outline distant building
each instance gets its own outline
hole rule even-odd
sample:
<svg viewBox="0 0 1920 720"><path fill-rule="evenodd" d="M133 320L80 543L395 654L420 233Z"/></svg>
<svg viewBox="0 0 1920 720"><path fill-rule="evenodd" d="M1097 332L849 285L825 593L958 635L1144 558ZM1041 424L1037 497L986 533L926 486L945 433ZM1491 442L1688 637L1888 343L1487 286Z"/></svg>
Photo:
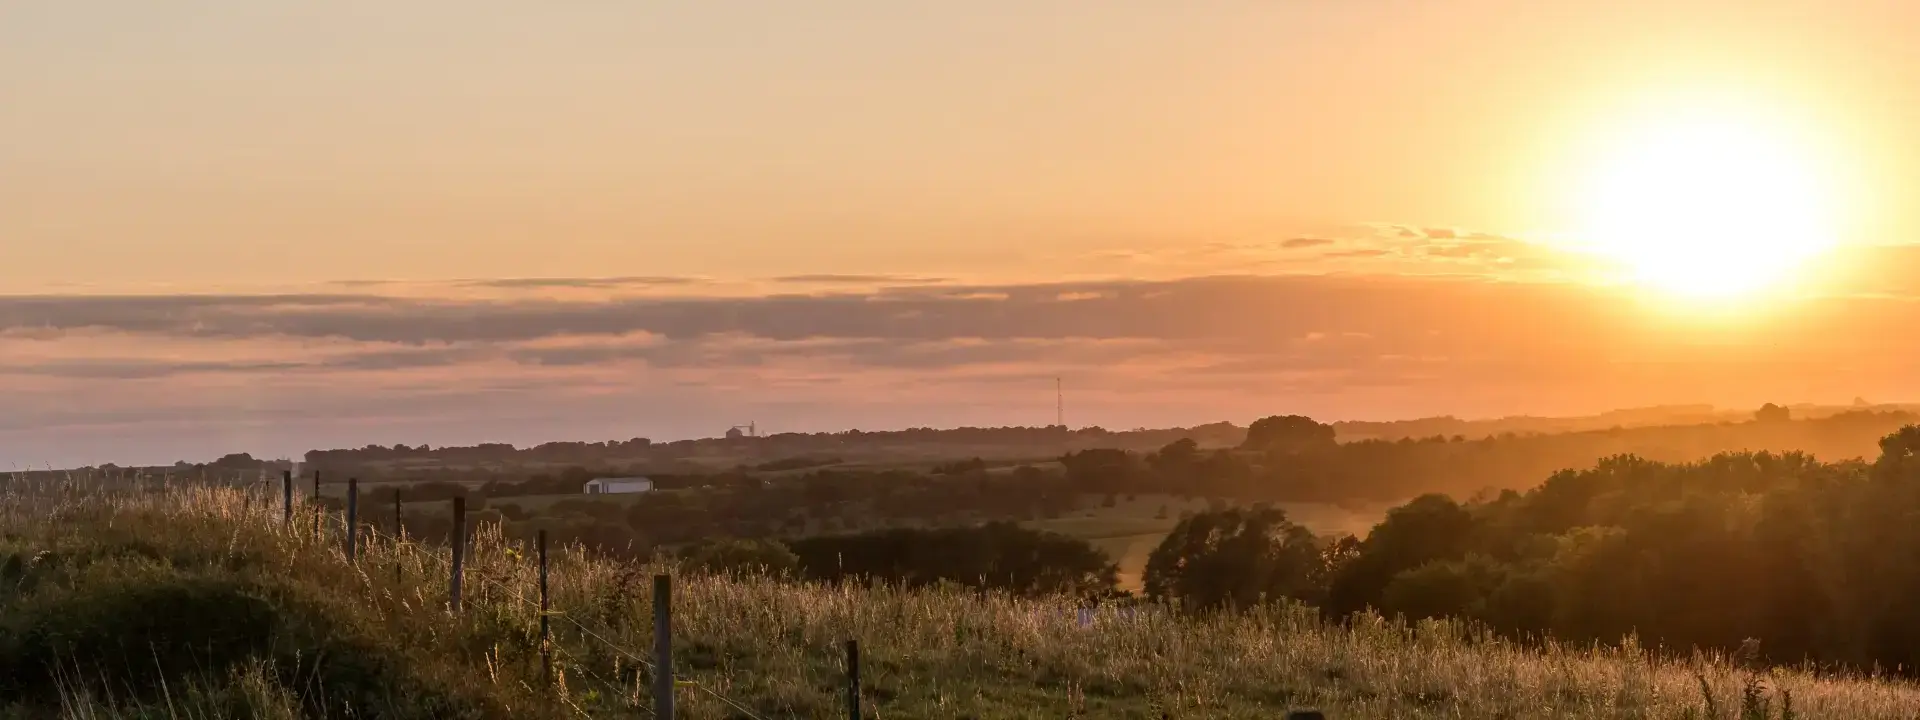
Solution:
<svg viewBox="0 0 1920 720"><path fill-rule="evenodd" d="M626 478L603 478L590 481L583 488L583 494L617 494L650 492L653 488L653 481L644 477L628 477Z"/></svg>

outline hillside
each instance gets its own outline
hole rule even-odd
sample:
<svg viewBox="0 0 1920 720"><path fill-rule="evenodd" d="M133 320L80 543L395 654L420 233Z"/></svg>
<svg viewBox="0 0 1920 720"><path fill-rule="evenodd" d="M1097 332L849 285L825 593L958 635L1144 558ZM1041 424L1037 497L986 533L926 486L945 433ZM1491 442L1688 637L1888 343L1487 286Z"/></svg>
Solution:
<svg viewBox="0 0 1920 720"><path fill-rule="evenodd" d="M650 568L594 559L576 549L555 553L552 575L557 670L550 684L539 673L532 553L486 533L474 539L464 613L447 613L442 547L419 550L374 537L351 564L335 535L317 539L306 521L283 525L277 498L226 489L145 484L89 489L15 480L0 498L6 533L0 541L0 697L12 698L0 717L631 717L630 703L647 701L645 673L615 647L647 648ZM1323 625L1310 613L1287 607L1187 618L1144 607L1085 616L1069 601L1027 601L955 590L906 591L788 584L765 578L681 578L675 589L675 636L682 718L749 717L721 696L761 717L841 718L841 641L859 638L865 655L864 699L873 717L1098 718L1272 718L1285 709L1318 705L1335 718L1440 717L1510 718L1735 717L1744 689L1778 716L1789 701L1794 717L1907 718L1920 703L1920 690L1909 684L1784 671L1755 675L1719 658L1659 659L1634 649L1525 648L1433 622L1412 630L1374 619L1343 629Z"/></svg>

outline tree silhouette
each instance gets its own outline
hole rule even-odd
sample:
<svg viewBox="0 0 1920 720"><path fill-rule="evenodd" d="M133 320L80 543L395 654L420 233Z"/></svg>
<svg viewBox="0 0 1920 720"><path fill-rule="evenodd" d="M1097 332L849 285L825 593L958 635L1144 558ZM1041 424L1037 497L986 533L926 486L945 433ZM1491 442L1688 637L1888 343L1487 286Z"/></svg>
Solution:
<svg viewBox="0 0 1920 720"><path fill-rule="evenodd" d="M1790 412L1787 408L1768 402L1755 412L1754 418L1757 422L1766 423L1778 423L1790 420Z"/></svg>
<svg viewBox="0 0 1920 720"><path fill-rule="evenodd" d="M1255 421L1250 427L1241 448L1269 452L1299 453L1332 446L1336 440L1333 426L1317 422L1306 416L1289 415L1268 417Z"/></svg>
<svg viewBox="0 0 1920 720"><path fill-rule="evenodd" d="M1199 609L1248 606L1285 597L1317 603L1324 558L1310 531L1289 521L1283 511L1267 505L1254 508L1237 508L1197 514L1183 520L1150 555L1144 578L1146 594L1153 598L1179 600L1184 607Z"/></svg>

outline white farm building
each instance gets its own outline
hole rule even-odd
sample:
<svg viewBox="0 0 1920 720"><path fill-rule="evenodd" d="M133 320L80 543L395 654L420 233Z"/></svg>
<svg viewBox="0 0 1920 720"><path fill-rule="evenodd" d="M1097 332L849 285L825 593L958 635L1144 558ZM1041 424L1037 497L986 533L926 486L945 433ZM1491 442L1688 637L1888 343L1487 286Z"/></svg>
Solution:
<svg viewBox="0 0 1920 720"><path fill-rule="evenodd" d="M586 483L583 489L583 494L614 494L650 492L653 488L653 481L645 477L627 477L625 478L607 478L595 479Z"/></svg>

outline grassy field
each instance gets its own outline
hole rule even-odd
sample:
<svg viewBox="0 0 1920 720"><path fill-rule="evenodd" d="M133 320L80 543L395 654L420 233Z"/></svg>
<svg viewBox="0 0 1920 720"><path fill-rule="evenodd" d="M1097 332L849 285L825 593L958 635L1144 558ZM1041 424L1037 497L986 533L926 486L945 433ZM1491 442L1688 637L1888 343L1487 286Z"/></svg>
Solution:
<svg viewBox="0 0 1920 720"><path fill-rule="evenodd" d="M1208 504L1205 498L1184 499L1169 495L1116 495L1113 507L1104 506L1105 496L1089 495L1079 498L1082 508L1058 518L1023 522L1028 527L1057 532L1089 542L1113 559L1118 566L1122 590L1137 591L1142 588L1142 578L1150 553L1178 523L1183 513L1204 511ZM1359 511L1327 504L1299 503L1281 505L1292 519L1320 535L1364 534L1381 519L1388 505ZM524 511L541 515L555 504L575 499L628 505L647 495L643 493L602 495L571 494L503 497L490 500L490 506L517 505ZM372 503L372 512L385 511L392 488L408 484L402 483L361 483L362 501ZM405 502L409 512L439 510L445 506L445 501ZM345 484L322 485L322 496L344 498ZM809 525L808 532L828 532L817 523Z"/></svg>
<svg viewBox="0 0 1920 720"><path fill-rule="evenodd" d="M611 564L574 551L557 552L553 571L556 672L543 681L536 649L535 570L524 550L481 535L470 552L468 605L458 616L445 609L443 550L418 550L377 541L355 562L305 528L284 529L264 498L204 488L105 496L12 488L0 495L0 570L0 718L631 717L647 701L647 671L617 648L646 648L650 637L648 577L658 569ZM1753 673L1711 656L1666 661L1634 648L1518 647L1435 622L1414 629L1371 618L1344 629L1324 625L1310 612L1280 606L1251 613L1185 617L1152 607L1084 622L1071 601L1018 599L959 591L811 586L757 578L682 578L675 587L675 643L683 718L749 718L721 696L763 718L841 718L841 641L862 640L868 716L883 718L1273 718L1288 709L1315 705L1334 718L1775 718L1790 697L1795 718L1910 718L1920 705L1920 689L1911 684L1786 670Z"/></svg>
<svg viewBox="0 0 1920 720"><path fill-rule="evenodd" d="M1118 565L1121 589L1139 592L1149 555L1178 523L1183 512L1197 512L1207 509L1207 501L1199 498L1188 500L1166 495L1116 496L1114 507L1104 507L1101 495L1081 498L1087 508L1056 519L1026 522L1026 526L1060 533L1085 540L1107 554ZM1321 535L1352 534L1362 536L1383 517L1385 508L1357 512L1328 504L1281 504L1292 520Z"/></svg>

